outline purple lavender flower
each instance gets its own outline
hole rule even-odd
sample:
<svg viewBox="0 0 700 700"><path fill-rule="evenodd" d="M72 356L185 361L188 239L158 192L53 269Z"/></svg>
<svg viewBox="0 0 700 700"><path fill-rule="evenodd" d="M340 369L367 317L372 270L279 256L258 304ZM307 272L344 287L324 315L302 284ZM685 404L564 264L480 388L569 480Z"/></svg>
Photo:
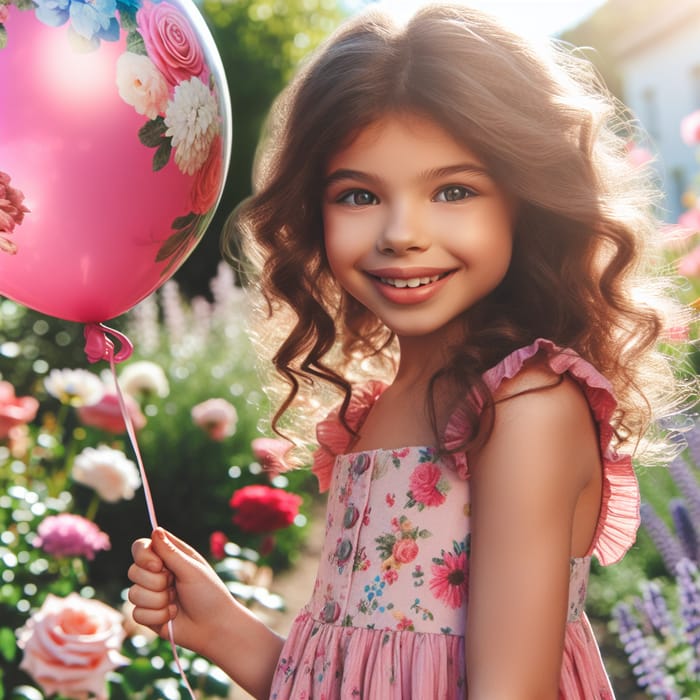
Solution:
<svg viewBox="0 0 700 700"><path fill-rule="evenodd" d="M693 463L698 467L700 467L700 421L695 423L692 430L685 434L689 453Z"/></svg>
<svg viewBox="0 0 700 700"><path fill-rule="evenodd" d="M675 483L679 488L686 501L690 518L696 533L700 533L700 482L694 471L681 455L673 460L669 466L669 470Z"/></svg>
<svg viewBox="0 0 700 700"><path fill-rule="evenodd" d="M672 499L669 503L669 508L676 532L685 556L694 561L698 561L699 548L698 547L698 534L692 521L687 507L682 499Z"/></svg>
<svg viewBox="0 0 700 700"><path fill-rule="evenodd" d="M653 638L644 635L629 605L625 603L619 603L613 610L612 614L618 625L618 634L633 670L639 686L646 689L650 695L668 700L679 700L680 696L672 678L665 673L665 654Z"/></svg>
<svg viewBox="0 0 700 700"><path fill-rule="evenodd" d="M700 580L697 566L688 559L681 559L676 568L676 573L678 585L678 592L680 603L680 613L683 624L683 629L687 640L694 652L690 672L700 676Z"/></svg>
<svg viewBox="0 0 700 700"><path fill-rule="evenodd" d="M667 525L656 513L651 505L647 503L642 503L640 508L641 520L642 524L659 551L666 567L669 572L674 572L677 564L684 556L683 550L681 545L677 538L671 533Z"/></svg>
<svg viewBox="0 0 700 700"><path fill-rule="evenodd" d="M46 517L40 524L38 528L38 535L34 541L34 545L41 548L47 553L57 557L70 556L84 556L90 560L94 559L96 552L103 550L107 550L111 547L109 536L98 528L94 523L81 516L72 514L63 513L58 515Z"/></svg>
<svg viewBox="0 0 700 700"><path fill-rule="evenodd" d="M637 608L643 617L643 621L647 622L649 629L649 633L657 632L663 637L671 635L674 631L674 625L665 599L658 583L654 581L646 581L641 585L642 593L642 598L637 600L638 603Z"/></svg>

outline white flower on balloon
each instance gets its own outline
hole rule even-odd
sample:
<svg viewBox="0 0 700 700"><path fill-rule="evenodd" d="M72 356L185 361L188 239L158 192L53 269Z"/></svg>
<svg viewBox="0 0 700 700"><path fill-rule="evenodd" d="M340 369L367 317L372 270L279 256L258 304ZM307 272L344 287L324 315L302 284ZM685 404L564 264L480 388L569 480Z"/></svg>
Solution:
<svg viewBox="0 0 700 700"><path fill-rule="evenodd" d="M60 370L54 369L44 381L44 385L49 394L57 398L63 404L74 406L83 406L97 404L105 393L105 388L99 377L85 369L64 369Z"/></svg>
<svg viewBox="0 0 700 700"><path fill-rule="evenodd" d="M137 467L123 452L101 444L98 448L86 447L75 459L72 469L72 476L73 480L95 490L101 499L108 502L116 502L123 499L128 500L134 498L135 490L140 487L141 481Z"/></svg>
<svg viewBox="0 0 700 700"><path fill-rule="evenodd" d="M23 657L20 667L35 679L47 696L55 693L74 700L84 700L89 695L97 700L108 700L106 676L117 667L128 664L129 660L119 652L126 634L122 626L123 617L119 612L99 601L84 598L76 593L71 593L65 599L49 594L42 605L17 632L18 645L23 651Z"/></svg>
<svg viewBox="0 0 700 700"><path fill-rule="evenodd" d="M166 136L171 138L171 143L175 151L175 162L183 173L191 175L198 171L207 160L212 142L219 130L219 112L216 99L207 86L197 76L176 85L172 99L168 104L165 115Z"/></svg>
<svg viewBox="0 0 700 700"><path fill-rule="evenodd" d="M120 55L116 64L116 79L119 95L126 103L134 107L135 111L151 119L155 119L158 115L164 113L169 97L169 85L162 74L148 56L129 52Z"/></svg>
<svg viewBox="0 0 700 700"><path fill-rule="evenodd" d="M155 395L164 399L169 393L169 383L165 373L158 364L148 361L138 361L126 365L119 376L119 384L125 392L135 397L139 397L143 395Z"/></svg>

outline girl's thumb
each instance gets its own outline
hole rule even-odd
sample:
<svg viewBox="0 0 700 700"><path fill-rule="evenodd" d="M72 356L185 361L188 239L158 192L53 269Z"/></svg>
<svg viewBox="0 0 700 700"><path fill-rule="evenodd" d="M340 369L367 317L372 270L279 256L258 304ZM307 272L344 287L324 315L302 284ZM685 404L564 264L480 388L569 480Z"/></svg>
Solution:
<svg viewBox="0 0 700 700"><path fill-rule="evenodd" d="M179 546L179 541L161 528L156 528L153 532L151 538L153 550L162 560L165 566L176 578L180 578L187 574L195 563L190 555L188 551Z"/></svg>

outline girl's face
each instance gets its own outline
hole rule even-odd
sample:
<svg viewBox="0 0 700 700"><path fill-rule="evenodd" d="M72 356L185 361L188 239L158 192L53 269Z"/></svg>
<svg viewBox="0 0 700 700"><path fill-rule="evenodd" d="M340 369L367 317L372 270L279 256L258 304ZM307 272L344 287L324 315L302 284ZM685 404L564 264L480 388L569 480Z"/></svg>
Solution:
<svg viewBox="0 0 700 700"><path fill-rule="evenodd" d="M457 320L464 312L495 289L505 275L511 259L515 204L472 151L459 143L433 121L414 115L386 115L362 130L352 142L331 158L327 170L323 204L324 238L329 265L341 286L385 323L399 338L437 334L447 340L451 331L462 326Z"/></svg>

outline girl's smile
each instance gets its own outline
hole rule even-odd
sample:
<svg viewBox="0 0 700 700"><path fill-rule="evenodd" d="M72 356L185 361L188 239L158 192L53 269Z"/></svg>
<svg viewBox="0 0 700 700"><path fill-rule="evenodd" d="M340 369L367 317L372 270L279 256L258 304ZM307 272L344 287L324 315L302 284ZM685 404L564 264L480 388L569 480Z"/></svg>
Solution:
<svg viewBox="0 0 700 700"><path fill-rule="evenodd" d="M381 319L400 338L446 333L460 316L499 285L506 273L511 259L514 203L471 150L458 142L433 121L411 114L389 114L363 129L349 145L333 156L328 166L323 204L324 238L329 265L342 287Z"/></svg>

